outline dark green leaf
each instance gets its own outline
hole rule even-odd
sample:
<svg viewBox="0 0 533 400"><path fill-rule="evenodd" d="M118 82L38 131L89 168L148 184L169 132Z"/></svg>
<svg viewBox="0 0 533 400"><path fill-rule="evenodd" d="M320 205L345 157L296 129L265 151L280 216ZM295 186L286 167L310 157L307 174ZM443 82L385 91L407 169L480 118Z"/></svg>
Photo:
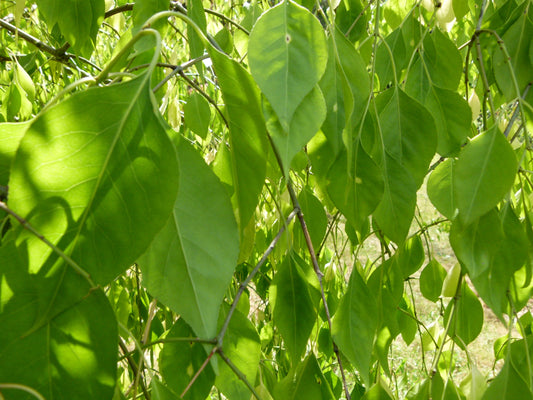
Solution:
<svg viewBox="0 0 533 400"><path fill-rule="evenodd" d="M165 226L155 238L150 247L139 261L143 274L143 281L150 293L183 317L199 337L212 338L216 333L216 327L220 306L236 265L239 249L238 231L228 195L220 182L201 157L186 141L182 140L177 148L180 167L180 185L173 211Z"/></svg>
<svg viewBox="0 0 533 400"><path fill-rule="evenodd" d="M6 186L8 182L11 164L19 144L29 125L28 121L23 123L4 123L0 124L0 185Z"/></svg>
<svg viewBox="0 0 533 400"><path fill-rule="evenodd" d="M332 400L335 398L327 381L322 373L314 354L310 354L306 359L291 370L291 372L274 387L274 400L297 400L301 399L312 400Z"/></svg>
<svg viewBox="0 0 533 400"><path fill-rule="evenodd" d="M203 345L199 343L192 343L185 340L181 341L171 341L174 339L193 337L197 336L181 317L172 327L170 331L164 338L169 340L164 345L160 355L159 363L161 374L168 386L167 392L169 389L177 394L181 394L207 358L207 354ZM215 375L210 364L207 365L201 374L200 374L183 399L194 400L205 400L211 389L215 381Z"/></svg>
<svg viewBox="0 0 533 400"><path fill-rule="evenodd" d="M305 349L309 336L317 318L317 312L310 294L308 285L303 273L290 254L280 265L270 287L270 302L272 309L273 319L281 334L292 359L293 365L298 363Z"/></svg>
<svg viewBox="0 0 533 400"><path fill-rule="evenodd" d="M356 269L353 269L351 275L347 291L343 297L333 320L332 332L332 336L339 348L357 369L365 383L369 384L369 372L371 365L372 350L378 324L376 316L378 313L375 297L370 291L368 287L361 277ZM356 337L357 341L352 340Z"/></svg>

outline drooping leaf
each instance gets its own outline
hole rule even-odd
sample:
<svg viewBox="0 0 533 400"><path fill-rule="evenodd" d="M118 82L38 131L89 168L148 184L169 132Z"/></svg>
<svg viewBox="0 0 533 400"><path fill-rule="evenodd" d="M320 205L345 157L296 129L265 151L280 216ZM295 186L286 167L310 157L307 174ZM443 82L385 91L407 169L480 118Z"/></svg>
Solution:
<svg viewBox="0 0 533 400"><path fill-rule="evenodd" d="M332 336L335 342L343 353L358 370L364 382L368 385L369 379L369 372L371 365L372 350L376 333L378 326L378 320L376 317L378 311L375 298L355 268L351 274L348 288L342 299L338 309L333 319ZM357 341L352 340L356 337Z"/></svg>
<svg viewBox="0 0 533 400"><path fill-rule="evenodd" d="M317 317L317 311L312 300L306 280L303 273L290 254L280 265L272 282L270 288L270 303L272 307L273 320L279 330L289 352L294 366L298 363L305 349L310 334Z"/></svg>
<svg viewBox="0 0 533 400"><path fill-rule="evenodd" d="M460 296L451 315L453 300L449 303L444 315L444 324L447 326L449 319L452 318L449 332L452 338L462 349L474 340L479 334L483 326L483 308L476 294L470 289L466 280L463 280L460 292Z"/></svg>
<svg viewBox="0 0 533 400"><path fill-rule="evenodd" d="M98 30L104 18L105 6L104 0L72 0L67 2L60 0L38 0L37 4L48 23L49 29L52 29L57 23L63 35L73 48L80 54L87 56L94 50Z"/></svg>
<svg viewBox="0 0 533 400"><path fill-rule="evenodd" d="M448 158L436 167L429 177L427 183L427 194L433 205L436 207L439 212L450 220L454 218L456 211L456 201L454 191L455 187L453 186L456 161L454 158Z"/></svg>
<svg viewBox="0 0 533 400"><path fill-rule="evenodd" d="M187 8L187 16L206 34L207 24L205 13L205 11L202 0L186 0ZM192 59L196 58L202 55L204 52L205 45L203 40L192 26L187 26L187 37L189 45L190 57ZM195 65L201 76L203 72L203 65L200 63Z"/></svg>
<svg viewBox="0 0 533 400"><path fill-rule="evenodd" d="M442 286L446 276L446 270L437 260L433 259L425 266L420 275L420 290L423 296L427 299L431 301L436 302L440 295L442 290Z"/></svg>
<svg viewBox="0 0 533 400"><path fill-rule="evenodd" d="M426 109L399 89L395 88L380 95L376 98L376 105L379 115L379 123L378 130L383 146L381 161L384 177L384 195L373 216L377 223L387 236L399 244L405 239L413 216L416 199L416 191L421 184L425 175L436 148L436 128L432 117Z"/></svg>
<svg viewBox="0 0 533 400"><path fill-rule="evenodd" d="M242 231L250 219L259 201L259 195L263 186L266 174L266 165L268 141L265 124L262 114L259 91L249 73L235 61L231 60L217 51L210 48L209 53L213 62L228 114L230 129L229 133L232 175L232 182L234 189L233 199L237 209L239 226Z"/></svg>
<svg viewBox="0 0 533 400"><path fill-rule="evenodd" d="M207 358L207 354L203 346L199 343L192 343L185 341L170 341L173 339L182 338L195 337L195 333L191 329L181 317L172 327L170 331L164 338L170 340L165 343L161 351L159 362L161 374L170 390L177 394L181 394ZM209 393L215 381L215 375L209 363L198 377L183 399L194 400L205 400Z"/></svg>
<svg viewBox="0 0 533 400"><path fill-rule="evenodd" d="M126 83L99 88L93 88L77 94L48 109L33 120L21 142L13 162L9 184L9 206L24 218L41 234L64 250L99 283L106 284L131 265L145 250L154 236L165 223L174 203L178 184L176 153L156 113L149 85L150 74L144 74ZM16 243L28 239L29 271L36 272L52 253L49 247L28 232L21 232Z"/></svg>
<svg viewBox="0 0 533 400"><path fill-rule="evenodd" d="M154 378L151 382L151 398L155 400L178 400L178 395L172 391L169 387L165 385L158 379Z"/></svg>
<svg viewBox="0 0 533 400"><path fill-rule="evenodd" d="M497 84L508 101L510 101L522 95L527 85L532 83L533 77L533 63L530 57L531 47L531 38L533 34L532 10L528 14L524 13L519 18L507 31L503 36L503 40L510 57L509 61L499 47L495 47L494 53L493 64L494 72ZM517 82L518 88L515 87L511 69Z"/></svg>
<svg viewBox="0 0 533 400"><path fill-rule="evenodd" d="M316 359L315 355L311 353L303 362L297 364L297 366L290 371L288 375L275 386L273 396L275 400L295 400L299 399L320 400L332 400L335 398L328 383L321 370Z"/></svg>
<svg viewBox="0 0 533 400"><path fill-rule="evenodd" d="M289 131L290 124L297 109L306 96L313 90L324 72L327 61L327 46L324 32L318 20L306 9L290 1L283 1L263 14L256 23L250 35L248 58L252 75L255 80L274 110L284 131Z"/></svg>
<svg viewBox="0 0 533 400"><path fill-rule="evenodd" d="M467 227L462 227L459 221L454 221L450 234L450 242L458 258L465 267L478 293L489 307L500 317L507 307L507 294L511 277L524 264L526 257L526 236L514 212L507 206L502 212L501 217L494 209Z"/></svg>
<svg viewBox="0 0 533 400"><path fill-rule="evenodd" d="M287 176L289 168L294 157L313 136L317 133L325 118L326 112L323 95L317 85L301 102L294 114L290 123L289 129L285 130L268 102L264 102L263 111L265 115L267 129L269 134L281 160L283 171Z"/></svg>
<svg viewBox="0 0 533 400"><path fill-rule="evenodd" d="M368 22L368 18L367 14L363 12L363 6L360 0L348 0L346 1L340 1L335 13L335 24L348 39L352 43L361 38L366 32L366 26Z"/></svg>
<svg viewBox="0 0 533 400"><path fill-rule="evenodd" d="M0 345L0 381L28 386L50 400L73 398L84 400L99 398L111 398L113 394L117 364L118 329L114 314L102 289L91 289L87 283L68 266L64 265L35 273L28 271L27 249L25 245L16 246L12 241L0 248ZM28 394L19 390L1 390L7 399L28 399Z"/></svg>
<svg viewBox="0 0 533 400"><path fill-rule="evenodd" d="M223 352L244 376L248 382L255 383L261 355L261 345L258 333L255 327L246 316L236 310L231 319L223 343ZM219 372L216 378L215 385L228 399L243 400L250 400L250 391L244 383L227 364L219 360ZM225 302L222 307L219 319L219 328L221 327L226 317L230 307Z"/></svg>
<svg viewBox="0 0 533 400"><path fill-rule="evenodd" d="M364 149L359 142L355 147L352 157L352 161L354 165L347 169L347 151L340 152L327 174L326 186L328 194L335 205L342 213L350 224L357 230L360 230L366 219L376 208L381 200L384 189L383 179L380 169Z"/></svg>
<svg viewBox="0 0 533 400"><path fill-rule="evenodd" d="M229 197L218 179L191 145L182 139L178 146L179 171L180 185L172 214L139 262L143 275L143 281L149 292L184 318L198 336L204 338L211 338L215 335L220 306L236 265L239 249L238 232Z"/></svg>
<svg viewBox="0 0 533 400"><path fill-rule="evenodd" d="M197 92L189 96L183 110L184 112L184 118L185 122L191 131L205 139L207 135L210 122L211 113L209 104L205 98Z"/></svg>
<svg viewBox="0 0 533 400"><path fill-rule="evenodd" d="M455 165L453 177L453 188L460 219L466 225L470 223L490 210L497 205L512 186L517 170L517 159L510 144L496 126L476 136L468 145L463 148Z"/></svg>
<svg viewBox="0 0 533 400"><path fill-rule="evenodd" d="M394 256L396 260L396 265L401 271L403 279L407 279L420 268L425 258L425 253L421 237L418 235L413 235L400 247L398 249Z"/></svg>
<svg viewBox="0 0 533 400"><path fill-rule="evenodd" d="M328 219L324 207L318 198L313 193L310 187L305 187L298 196L298 201L301 207L301 209L305 217L306 223L313 246L314 250L318 250L323 239L327 229ZM305 249L305 239L302 231L298 224L298 228L295 228L298 233L296 234L300 243L300 247Z"/></svg>

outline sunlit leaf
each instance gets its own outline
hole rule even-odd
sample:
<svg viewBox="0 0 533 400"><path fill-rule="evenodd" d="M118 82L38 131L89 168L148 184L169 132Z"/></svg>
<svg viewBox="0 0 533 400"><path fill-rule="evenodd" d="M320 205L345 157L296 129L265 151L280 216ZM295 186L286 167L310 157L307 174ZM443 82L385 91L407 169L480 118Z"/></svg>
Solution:
<svg viewBox="0 0 533 400"><path fill-rule="evenodd" d="M324 32L318 20L306 9L290 1L283 1L263 14L256 23L250 36L248 59L252 75L271 105L278 118L283 130L289 131L290 124L299 105L315 86L324 72L327 60L327 46Z"/></svg>
<svg viewBox="0 0 533 400"><path fill-rule="evenodd" d="M145 74L126 83L88 90L74 95L42 113L32 122L21 141L12 166L9 184L9 206L26 219L41 234L64 250L99 283L106 284L130 266L146 250L154 235L164 226L175 200L178 181L176 172L178 168L175 151L156 113L149 85L149 75ZM52 253L50 248L28 232L21 232L16 242L28 239L30 273L36 272Z"/></svg>
<svg viewBox="0 0 533 400"><path fill-rule="evenodd" d="M490 210L500 202L513 184L517 169L517 162L515 154L510 144L499 130L495 127L477 136L463 148L455 165L453 177L453 190L461 221L467 225Z"/></svg>

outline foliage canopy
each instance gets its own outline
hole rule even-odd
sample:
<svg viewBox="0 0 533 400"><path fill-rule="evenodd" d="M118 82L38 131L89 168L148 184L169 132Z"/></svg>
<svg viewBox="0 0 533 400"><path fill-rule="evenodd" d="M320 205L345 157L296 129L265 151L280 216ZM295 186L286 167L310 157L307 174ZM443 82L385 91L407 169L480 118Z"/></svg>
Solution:
<svg viewBox="0 0 533 400"><path fill-rule="evenodd" d="M124 0L4 0L0 1L0 397L8 399L234 399L533 399L533 318L527 306L533 294L533 89L533 8L530 0L363 1L359 0L212 1ZM503 360L492 376L480 373L468 350L484 325L484 303L509 330L494 343L495 360ZM391 353L398 339L419 345L420 355L418 378L402 376ZM431 243L435 228L448 236L457 262L444 269ZM430 321L419 319L413 281L436 311ZM416 204L425 189L437 217L430 220ZM457 354L465 354L469 360L460 379L455 372ZM372 244L378 250L365 258L360 255Z"/></svg>

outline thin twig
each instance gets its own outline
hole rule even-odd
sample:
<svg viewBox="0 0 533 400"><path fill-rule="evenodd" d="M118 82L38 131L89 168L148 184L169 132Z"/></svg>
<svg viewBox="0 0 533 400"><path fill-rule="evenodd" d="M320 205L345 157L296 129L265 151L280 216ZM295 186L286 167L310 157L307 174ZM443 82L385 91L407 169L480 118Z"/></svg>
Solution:
<svg viewBox="0 0 533 400"><path fill-rule="evenodd" d="M135 377L134 382L132 385L137 383L137 374L139 368L132 356L122 338L119 337L119 346L122 352L126 359L131 370L134 371ZM146 399L149 400L150 396L142 378L138 383L139 383L144 394Z"/></svg>
<svg viewBox="0 0 533 400"><path fill-rule="evenodd" d="M210 57L207 53L203 55L188 61L180 65L163 64L159 63L156 65L169 68L173 68L173 71L169 74L160 82L153 88L154 94L158 90L174 76L177 74L182 72L192 66Z"/></svg>
<svg viewBox="0 0 533 400"><path fill-rule="evenodd" d="M201 87L188 77L186 75L183 71L178 71L178 74L192 87L196 90L215 108L227 127L229 128L229 124L224 115L216 103Z"/></svg>
<svg viewBox="0 0 533 400"><path fill-rule="evenodd" d="M230 368L237 376L248 388L255 397L258 400L262 399L261 398L256 392L254 387L250 383L246 377L233 363L225 354L222 350L219 347L217 353L222 359Z"/></svg>
<svg viewBox="0 0 533 400"><path fill-rule="evenodd" d="M191 380L183 391L180 396L180 398L184 398L184 397L190 389L199 376L207 366L213 356L217 351L217 347L215 346L211 351L207 357L206 359L192 378Z"/></svg>
<svg viewBox="0 0 533 400"><path fill-rule="evenodd" d="M280 239L285 230L288 225L297 214L297 210L295 208L289 215L284 225L283 224L275 237L270 244L260 260L251 272L247 277L241 284L239 288L224 322L223 326L218 335L218 345L222 347L224 337L228 328L229 323L236 308L239 300L242 294L251 281L266 261L269 256L274 249L277 243Z"/></svg>

